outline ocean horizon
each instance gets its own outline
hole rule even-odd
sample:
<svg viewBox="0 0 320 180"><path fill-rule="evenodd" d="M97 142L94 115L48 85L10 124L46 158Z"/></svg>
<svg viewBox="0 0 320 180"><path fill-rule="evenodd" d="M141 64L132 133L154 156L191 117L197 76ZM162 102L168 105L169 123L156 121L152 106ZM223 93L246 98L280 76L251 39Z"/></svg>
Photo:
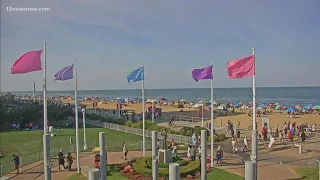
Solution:
<svg viewBox="0 0 320 180"><path fill-rule="evenodd" d="M279 103L284 104L294 105L298 104L303 105L307 105L311 104L316 105L320 105L320 86L310 86L306 87L256 87L256 98L257 102ZM171 100L178 100L182 99L192 101L196 101L200 99L210 99L210 88L181 88L177 89L145 89L145 98L165 98ZM214 88L214 99L219 102L225 102L230 101L236 103L243 101L252 102L252 87L240 87L238 88ZM141 98L141 89L121 89L117 90L78 90L78 96L81 97L90 97L88 96L117 98L134 97ZM75 90L63 90L61 91L47 91L48 96L62 95L69 96L73 96ZM33 91L11 91L12 93L17 94L27 94L32 95ZM42 95L44 91L36 91L35 94L38 95Z"/></svg>

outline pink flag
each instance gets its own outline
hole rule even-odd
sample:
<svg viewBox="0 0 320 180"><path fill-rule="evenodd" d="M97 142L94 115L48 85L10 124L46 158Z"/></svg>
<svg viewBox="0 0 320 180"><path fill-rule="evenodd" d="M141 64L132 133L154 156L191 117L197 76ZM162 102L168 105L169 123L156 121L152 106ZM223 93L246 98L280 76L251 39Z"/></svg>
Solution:
<svg viewBox="0 0 320 180"><path fill-rule="evenodd" d="M16 60L11 69L11 74L21 74L36 71L42 70L41 63L41 58L42 50L37 50L39 51L31 51L26 53Z"/></svg>
<svg viewBox="0 0 320 180"><path fill-rule="evenodd" d="M229 79L238 78L242 78L255 75L255 59L254 55L253 55L246 57L237 59L235 60L229 61L227 64L228 75Z"/></svg>

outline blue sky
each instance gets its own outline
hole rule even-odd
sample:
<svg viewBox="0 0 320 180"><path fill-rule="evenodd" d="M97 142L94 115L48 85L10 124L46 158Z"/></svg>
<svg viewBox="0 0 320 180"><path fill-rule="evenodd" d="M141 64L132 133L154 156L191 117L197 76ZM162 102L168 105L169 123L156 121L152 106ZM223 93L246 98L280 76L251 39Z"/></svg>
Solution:
<svg viewBox="0 0 320 180"><path fill-rule="evenodd" d="M38 91L42 88L43 71L19 75L10 75L10 69L15 60L25 52L43 48L43 42L47 40L47 58L48 90L65 90L73 88L73 81L59 82L53 82L53 75L62 67L72 64L74 58L78 58L78 83L79 89L132 89L141 87L140 83L129 85L126 80L127 73L145 64L145 87L150 89L159 88L183 88L210 87L210 81L195 82L191 76L192 69L206 67L213 59L216 78L214 82L214 87L249 87L252 83L251 78L231 80L227 78L226 64L229 60L250 55L252 46L256 48L256 80L257 86L303 86L316 85L320 80L319 74L320 60L319 50L320 34L320 0L303 1L299 0L270 0L266 1L248 0L203 1L187 0L163 0L159 1L137 0L94 0L90 1L68 0L43 1L39 0L1 0L1 91L20 90L32 90L34 80ZM12 12L6 11L6 7L39 7L50 8L50 12Z"/></svg>

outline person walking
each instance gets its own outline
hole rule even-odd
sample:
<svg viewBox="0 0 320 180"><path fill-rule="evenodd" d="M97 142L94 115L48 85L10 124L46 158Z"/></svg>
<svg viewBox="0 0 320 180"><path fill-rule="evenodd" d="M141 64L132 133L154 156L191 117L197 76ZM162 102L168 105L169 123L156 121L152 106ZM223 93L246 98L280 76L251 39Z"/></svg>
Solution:
<svg viewBox="0 0 320 180"><path fill-rule="evenodd" d="M244 139L244 145L243 152L247 151L248 145L247 136L245 136Z"/></svg>
<svg viewBox="0 0 320 180"><path fill-rule="evenodd" d="M72 156L70 152L69 152L67 156L67 163L68 171L71 171L71 169L73 161L74 158Z"/></svg>
<svg viewBox="0 0 320 180"><path fill-rule="evenodd" d="M218 146L218 148L216 152L217 163L218 165L220 161L220 165L222 163L223 153L223 149L222 151L221 146Z"/></svg>
<svg viewBox="0 0 320 180"><path fill-rule="evenodd" d="M304 143L306 139L306 135L304 130L302 130L300 137L301 135L301 139L302 143Z"/></svg>
<svg viewBox="0 0 320 180"><path fill-rule="evenodd" d="M232 153L237 153L236 140L233 136L232 141Z"/></svg>
<svg viewBox="0 0 320 180"><path fill-rule="evenodd" d="M123 148L122 146L123 151L122 149L123 153L122 159L123 158L125 160L127 160L127 156L128 152L127 146L125 142L123 142Z"/></svg>
<svg viewBox="0 0 320 180"><path fill-rule="evenodd" d="M61 164L64 168L65 169L66 169L64 159L63 149L60 149L59 153L58 154L58 171L62 170L60 168Z"/></svg>
<svg viewBox="0 0 320 180"><path fill-rule="evenodd" d="M187 154L189 161L191 158L191 145L188 146Z"/></svg>
<svg viewBox="0 0 320 180"><path fill-rule="evenodd" d="M194 161L195 159L196 153L195 146L192 146L190 151L191 153L191 160Z"/></svg>
<svg viewBox="0 0 320 180"><path fill-rule="evenodd" d="M14 169L16 170L16 174L19 174L19 172L20 161L19 157L17 155L13 155L13 157Z"/></svg>

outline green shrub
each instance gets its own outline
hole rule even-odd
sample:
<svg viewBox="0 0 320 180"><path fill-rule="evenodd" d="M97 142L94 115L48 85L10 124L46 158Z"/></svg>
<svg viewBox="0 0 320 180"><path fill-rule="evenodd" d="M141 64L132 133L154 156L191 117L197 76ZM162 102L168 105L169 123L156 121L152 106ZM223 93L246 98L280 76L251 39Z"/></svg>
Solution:
<svg viewBox="0 0 320 180"><path fill-rule="evenodd" d="M178 163L180 167L182 166L186 166L184 165L188 164L188 162L178 157L173 157L173 159L172 159L174 163ZM159 162L158 165L159 168L169 168L169 164L167 163L163 163ZM146 163L148 168L152 168L152 159L150 158L146 160Z"/></svg>
<svg viewBox="0 0 320 180"><path fill-rule="evenodd" d="M136 162L133 163L133 167L138 174L143 174L148 176L152 176L152 170L148 161L151 162L151 158L149 157L145 157L143 158L138 158L137 157ZM186 162L184 165L180 166L180 171L181 177L184 177L188 175L189 174L193 174L200 169L200 162L198 161L189 161L191 162ZM158 172L159 177L168 177L169 173L169 171L168 166L164 167L160 167L159 165Z"/></svg>
<svg viewBox="0 0 320 180"><path fill-rule="evenodd" d="M126 121L124 125L128 127L129 127L133 126L131 125L134 124L134 122L130 120L128 121Z"/></svg>

